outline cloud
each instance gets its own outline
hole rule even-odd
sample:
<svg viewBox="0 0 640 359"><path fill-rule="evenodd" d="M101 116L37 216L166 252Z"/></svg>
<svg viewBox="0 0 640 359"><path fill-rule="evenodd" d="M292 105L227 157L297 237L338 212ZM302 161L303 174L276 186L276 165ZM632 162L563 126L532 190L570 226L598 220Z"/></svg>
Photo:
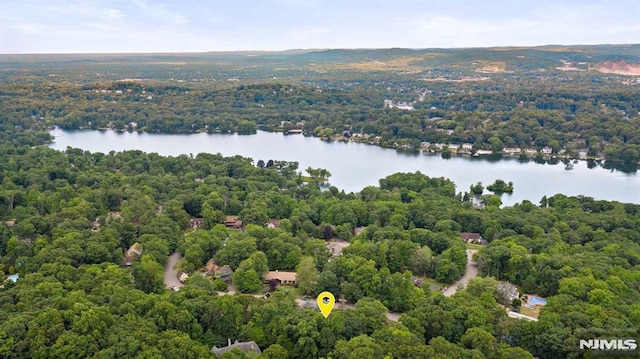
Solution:
<svg viewBox="0 0 640 359"><path fill-rule="evenodd" d="M452 47L594 43L636 43L640 37L640 0L583 0L579 3L566 0L551 0L495 2L480 3L473 0L450 0L446 2L430 2L418 0L375 1L371 0L247 0L242 7L232 2L188 0L1 0L0 5L0 53L15 52L95 52L257 50L322 47L413 47Z"/></svg>
<svg viewBox="0 0 640 359"><path fill-rule="evenodd" d="M413 47L447 47L505 46L559 44L627 43L636 42L640 37L640 26L635 19L625 19L624 9L607 7L603 8L601 4L580 6L556 3L522 9L515 15L489 18L471 13L459 14L436 13L427 15L415 14L396 16L390 20L393 27L405 37L414 38Z"/></svg>

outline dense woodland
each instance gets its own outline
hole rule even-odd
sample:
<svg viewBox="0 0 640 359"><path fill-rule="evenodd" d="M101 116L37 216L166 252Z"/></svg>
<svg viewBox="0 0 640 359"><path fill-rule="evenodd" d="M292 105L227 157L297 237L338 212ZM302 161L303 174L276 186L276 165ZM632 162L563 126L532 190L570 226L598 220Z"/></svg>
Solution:
<svg viewBox="0 0 640 359"><path fill-rule="evenodd" d="M638 160L637 104L631 87L588 85L587 76L577 79L585 91L572 91L569 85L544 93L525 76L523 88L506 86L506 75L490 82L491 96L482 97L469 83L455 83L456 94L443 83L425 103L408 112L381 106L390 93L386 89L342 88L334 81L321 90L304 84L220 85L170 85L166 82L97 82L85 76L83 83L43 79L40 68L22 77L3 74L0 92L0 281L15 272L21 277L14 283L8 279L0 291L0 358L214 358L210 347L227 345L227 340L255 341L264 352L259 356L231 350L223 358L581 358L593 353L579 350L578 341L595 337L638 337L640 314L640 205L558 195L501 209L497 200L478 210L450 180L414 173L394 174L357 193L345 193L334 187L327 190L300 181L295 163L204 154L167 157L136 151L102 154L69 148L63 153L39 146L49 140L47 126L82 127L125 126L132 121L149 131L196 131L204 128L233 131L261 125L276 129L282 120L305 121L305 129L327 128L379 134L386 140L472 141L483 147L494 136L507 145L539 141L539 145L568 145L579 134L601 152L602 139L610 142L604 153L631 153L629 160ZM431 281L449 284L463 276L467 260L460 232L477 232L490 243L476 254L481 277L471 281L466 289L448 298L427 284ZM498 289L498 280L511 282L522 290L548 299L537 322L507 317L509 303ZM212 258L223 267L214 281L194 273L178 292L165 289L162 272L169 255L177 250L183 257L179 268L192 274ZM355 309L335 310L326 320L318 310L298 308L295 301L301 293L316 294L325 289L355 305ZM268 299L251 295L265 288L260 277L269 270L298 271L299 289L277 288ZM332 258L325 241L333 236L352 242L340 257ZM425 118L440 117L436 124L455 129L451 138L440 138L442 132L423 129ZM145 249L130 267L123 266L125 251L137 242ZM244 221L244 231L228 229L221 223L231 214ZM189 229L190 218L204 218L204 228ZM243 295L218 295L230 283ZM279 228L265 228L268 219L280 219ZM389 311L401 314L398 323L386 318ZM367 228L354 238L355 227ZM426 281L415 286L414 275ZM112 89L111 95L95 89ZM629 120L619 113L624 107Z"/></svg>
<svg viewBox="0 0 640 359"><path fill-rule="evenodd" d="M452 182L417 174L397 174L381 180L380 187L369 187L356 194L345 194L334 188L323 192L315 185L300 186L273 167L259 168L246 159L208 155L165 157L137 152L94 154L72 149L62 153L47 149L3 145L1 153L2 198L1 217L16 222L12 227L2 226L0 251L3 274L20 273L20 281L6 284L0 294L2 326L0 352L5 357L206 357L210 346L225 344L228 337L255 341L266 350L263 357L399 357L531 357L531 353L544 358L576 357L578 339L589 335L593 328L626 333L639 324L640 206L556 195L537 205L529 202L505 209L490 207L480 211L461 199ZM356 304L356 310L335 311L326 321L317 310L296 310L293 293L277 292L268 300L242 296L216 296L215 284L196 276L179 292L167 292L161 279L168 254L177 249L185 255L185 266L200 267L211 257L235 270L233 281L242 291L254 291L255 274L271 269L296 269L307 259L319 276L313 292L329 290ZM483 275L512 281L525 291L547 296L549 302L537 323L507 318L493 278L474 280L465 291L450 298L411 283L412 272L449 283L461 276L466 261L459 231L479 232L492 243L478 254ZM341 257L331 261L323 240L326 224L334 225L336 234L354 242ZM131 268L122 268L123 253L134 241L143 244L144 253ZM247 224L245 232L228 230L219 224L223 214L238 214ZM125 220L102 223L99 231L92 231L92 221L118 209ZM203 216L207 229L185 232L190 216ZM403 313L399 323L389 323L384 315L389 310ZM263 228L269 218L283 219L280 229ZM354 226L368 226L355 241L351 236Z"/></svg>

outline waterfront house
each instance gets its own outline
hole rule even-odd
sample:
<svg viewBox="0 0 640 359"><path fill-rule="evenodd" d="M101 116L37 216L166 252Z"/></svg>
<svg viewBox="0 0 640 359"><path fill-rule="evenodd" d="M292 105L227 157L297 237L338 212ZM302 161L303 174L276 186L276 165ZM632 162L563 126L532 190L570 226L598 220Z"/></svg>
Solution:
<svg viewBox="0 0 640 359"><path fill-rule="evenodd" d="M513 148L505 147L502 152L506 154L513 155L521 153L521 149L516 147L517 148Z"/></svg>

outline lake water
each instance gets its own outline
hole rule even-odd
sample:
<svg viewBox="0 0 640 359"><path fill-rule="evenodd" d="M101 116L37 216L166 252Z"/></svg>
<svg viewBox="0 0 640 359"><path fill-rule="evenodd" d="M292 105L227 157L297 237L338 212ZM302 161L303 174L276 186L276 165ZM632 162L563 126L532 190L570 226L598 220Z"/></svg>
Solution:
<svg viewBox="0 0 640 359"><path fill-rule="evenodd" d="M542 197L560 193L568 195L584 195L596 198L623 202L640 203L640 177L635 172L629 173L613 169L606 169L592 162L593 169L584 160L576 163L573 170L566 170L562 161L555 165L539 161L523 161L513 157L496 160L479 157L474 158L454 156L445 160L441 156L415 153L405 153L370 145L346 142L326 142L317 138L258 131L256 135L190 134L156 134L85 130L77 131L65 131L57 128L51 132L56 138L50 147L63 151L69 146L93 152L104 152L130 150L139 150L167 155L196 154L201 152L220 153L225 156L239 155L251 158L255 161L281 160L298 161L301 171L308 167L328 169L331 174L330 184L349 192L356 192L367 186L378 186L378 180L396 172L413 172L418 171L431 177L445 177L455 181L458 192L468 191L470 185L479 181L487 185L498 179L514 182L514 194L502 196L503 205L510 205L527 199L537 204Z"/></svg>

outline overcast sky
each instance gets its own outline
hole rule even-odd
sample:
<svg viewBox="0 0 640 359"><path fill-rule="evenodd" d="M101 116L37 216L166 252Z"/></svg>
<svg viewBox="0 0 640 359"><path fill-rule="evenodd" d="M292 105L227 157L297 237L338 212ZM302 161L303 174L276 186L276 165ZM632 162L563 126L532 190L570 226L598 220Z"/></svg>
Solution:
<svg viewBox="0 0 640 359"><path fill-rule="evenodd" d="M640 42L640 0L342 0L100 0L0 0L0 53L179 52L223 51L232 50L278 50L308 48L374 48L405 47L410 48L507 46L557 44L624 44Z"/></svg>

